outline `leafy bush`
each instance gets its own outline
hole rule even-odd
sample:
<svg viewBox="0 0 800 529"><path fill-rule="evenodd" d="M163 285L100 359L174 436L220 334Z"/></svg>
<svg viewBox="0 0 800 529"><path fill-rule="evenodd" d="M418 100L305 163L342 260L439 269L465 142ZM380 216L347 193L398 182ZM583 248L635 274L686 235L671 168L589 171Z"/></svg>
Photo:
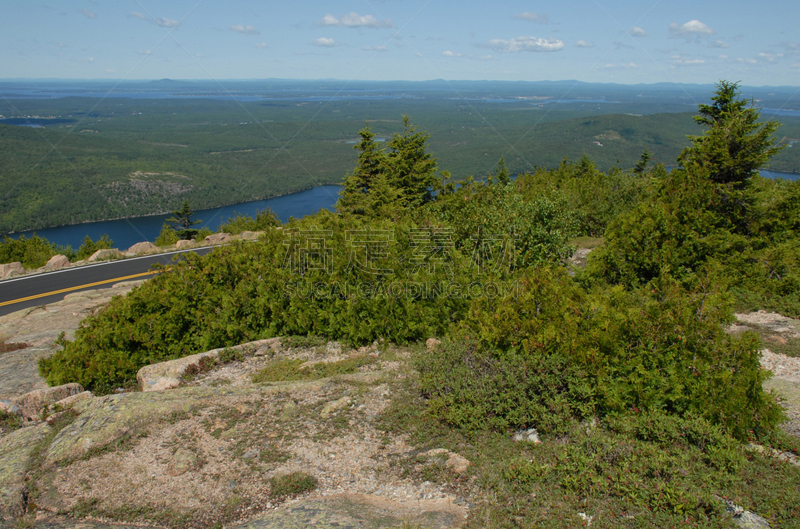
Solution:
<svg viewBox="0 0 800 529"><path fill-rule="evenodd" d="M568 242L576 233L576 222L563 195L554 192L550 197L542 195L526 200L511 184L502 185L494 182L480 183L470 181L457 190L442 194L430 208L433 217L453 227L454 244L462 253L475 255L477 261L493 257L495 266L501 263L506 267L516 270L552 262L563 262L573 251Z"/></svg>
<svg viewBox="0 0 800 529"><path fill-rule="evenodd" d="M239 214L234 211L234 216L229 218L227 222L220 225L217 231L227 233L234 235L240 234L245 231L264 231L270 228L276 227L282 225L276 214L269 208L262 211L257 211L255 219L249 216Z"/></svg>
<svg viewBox="0 0 800 529"><path fill-rule="evenodd" d="M271 230L255 244L236 243L216 249L206 256L189 255L124 297L113 300L102 313L85 320L72 342L62 340L63 350L40 362L40 371L52 385L74 380L91 389L120 386L133 379L137 370L147 364L271 336L315 334L359 344L370 343L380 337L400 344L444 334L449 324L464 317L473 284L480 286L481 274L472 269L470 260L454 249L443 254L420 253L419 237L429 240L447 225L419 226L412 222L373 221L366 223L323 212L282 230ZM363 237L379 237L380 250L368 261ZM309 241L318 241L320 237L327 240L320 254L306 254ZM347 238L360 238L354 247Z"/></svg>
<svg viewBox="0 0 800 529"><path fill-rule="evenodd" d="M113 242L106 233L97 241L93 241L90 236L87 235L78 250L77 255L77 259L82 260L87 258L94 254L97 250L104 249L109 249L113 248Z"/></svg>
<svg viewBox="0 0 800 529"><path fill-rule="evenodd" d="M661 411L679 416L696 415L722 427L727 433L739 439L767 433L784 418L774 398L760 389L766 373L759 368L758 340L750 333L736 340L722 330L730 315L727 297L710 289L688 292L666 276L653 283L653 290L628 292L619 287L585 293L563 273L541 269L526 273L518 298L509 297L475 301L457 334L472 341L454 342L439 352L424 355L419 365L421 389L430 397L432 411L453 425L473 429L499 429L535 426L545 431L560 431L571 417L580 420L596 412L607 414L635 411Z"/></svg>
<svg viewBox="0 0 800 529"><path fill-rule="evenodd" d="M567 203L567 210L576 217L578 234L585 236L601 236L610 222L615 218L630 211L645 196L652 178L660 176L665 172L663 166L657 166L647 171L642 166L639 172L622 171L618 167L606 172L598 171L588 158L584 157L580 162L576 163L565 160L556 169L550 170L542 168L530 173L519 176L515 184L526 200L534 200L542 194L549 196L555 193L564 197Z"/></svg>
<svg viewBox="0 0 800 529"><path fill-rule="evenodd" d="M58 247L45 239L40 237L34 233L29 239L23 234L18 239L14 239L4 236L0 247L0 263L21 262L25 268L38 268L44 266L51 257L63 251L69 252L72 250Z"/></svg>
<svg viewBox="0 0 800 529"><path fill-rule="evenodd" d="M175 230L165 223L162 227L161 231L158 237L155 242L156 245L161 247L174 245L180 239L176 230Z"/></svg>

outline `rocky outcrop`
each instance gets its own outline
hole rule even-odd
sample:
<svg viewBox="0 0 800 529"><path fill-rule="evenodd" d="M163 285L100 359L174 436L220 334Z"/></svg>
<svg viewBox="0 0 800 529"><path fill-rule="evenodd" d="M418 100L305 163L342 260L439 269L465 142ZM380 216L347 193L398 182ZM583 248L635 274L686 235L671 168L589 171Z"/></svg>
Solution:
<svg viewBox="0 0 800 529"><path fill-rule="evenodd" d="M44 268L48 270L53 270L62 268L67 266L70 264L69 260L66 256L58 254L54 256L49 259Z"/></svg>
<svg viewBox="0 0 800 529"><path fill-rule="evenodd" d="M140 242L133 245L128 249L128 253L137 254L146 254L158 252L160 251L160 248L151 242L144 241L146 242Z"/></svg>
<svg viewBox="0 0 800 529"><path fill-rule="evenodd" d="M217 233L207 236L204 241L209 244L220 244L228 242L232 239L231 235L223 232L224 233Z"/></svg>
<svg viewBox="0 0 800 529"><path fill-rule="evenodd" d="M204 364L209 365L216 361L220 353L225 348L220 348L161 363L149 365L141 368L137 373L137 381L141 390L145 392L160 391L179 387L185 380L187 376L204 370ZM280 342L280 338L271 338L228 348L237 351L244 351L261 357L265 351L274 349L276 344Z"/></svg>
<svg viewBox="0 0 800 529"><path fill-rule="evenodd" d="M467 516L467 509L447 499L416 501L412 503L394 501L372 495L360 494L337 494L329 496L306 499L278 509L270 513L243 524L234 526L234 529L298 529L312 526L321 529L348 527L357 528L421 527L430 528L456 528L462 526Z"/></svg>
<svg viewBox="0 0 800 529"><path fill-rule="evenodd" d="M195 244L195 242L191 240L178 240L175 245L176 249L180 249L184 248L193 247Z"/></svg>
<svg viewBox="0 0 800 529"><path fill-rule="evenodd" d="M22 274L26 271L20 262L13 262L9 263L0 265L0 279L4 279L9 277L15 274Z"/></svg>
<svg viewBox="0 0 800 529"><path fill-rule="evenodd" d="M64 385L31 391L15 399L14 402L19 409L19 413L25 418L30 420L39 417L44 409L55 403L84 392L84 388L76 382Z"/></svg>
<svg viewBox="0 0 800 529"><path fill-rule="evenodd" d="M25 513L26 505L26 495L25 478L32 459L32 448L47 435L51 427L44 423L34 427L20 429L0 438L0 527L7 527L2 522L11 522L18 519Z"/></svg>
<svg viewBox="0 0 800 529"><path fill-rule="evenodd" d="M94 262L113 259L123 257L123 254L119 250L115 249L102 249L98 250L87 259L87 262Z"/></svg>

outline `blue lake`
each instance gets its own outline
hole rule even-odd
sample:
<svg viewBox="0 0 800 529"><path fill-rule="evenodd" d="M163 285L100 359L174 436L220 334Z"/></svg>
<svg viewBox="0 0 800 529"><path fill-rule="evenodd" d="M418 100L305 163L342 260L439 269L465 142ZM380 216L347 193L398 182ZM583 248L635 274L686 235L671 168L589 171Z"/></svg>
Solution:
<svg viewBox="0 0 800 529"><path fill-rule="evenodd" d="M198 210L193 217L204 221L197 228L207 227L214 231L236 213L255 217L257 212L271 208L284 223L291 216L298 218L314 213L322 209L332 210L338 198L338 194L341 187L337 185L325 185L300 192L273 198L206 210ZM153 241L157 238L166 219L173 215L169 214L88 223L35 230L35 233L53 243L64 246L70 245L76 250L88 234L95 241L106 233L113 241L115 247L124 250L138 242ZM31 236L33 232L25 232L25 236ZM20 234L14 234L15 239Z"/></svg>

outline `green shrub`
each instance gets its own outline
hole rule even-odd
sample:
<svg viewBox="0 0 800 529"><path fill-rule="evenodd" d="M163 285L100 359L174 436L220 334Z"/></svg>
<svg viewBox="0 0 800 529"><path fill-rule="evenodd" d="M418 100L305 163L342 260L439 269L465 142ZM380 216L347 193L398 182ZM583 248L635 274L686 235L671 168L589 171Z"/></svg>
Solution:
<svg viewBox="0 0 800 529"><path fill-rule="evenodd" d="M240 234L245 231L264 231L272 227L276 227L282 225L277 216L269 207L262 211L258 210L255 218L234 212L234 216L229 218L227 222L220 225L217 231L227 233L234 235Z"/></svg>
<svg viewBox="0 0 800 529"><path fill-rule="evenodd" d="M270 497L278 499L297 495L317 489L318 481L315 477L303 472L293 472L293 473L274 476L269 479L270 487Z"/></svg>
<svg viewBox="0 0 800 529"><path fill-rule="evenodd" d="M158 237L155 242L156 245L161 247L174 245L179 239L178 232L165 223L162 227L161 231Z"/></svg>
<svg viewBox="0 0 800 529"><path fill-rule="evenodd" d="M106 233L97 241L93 241L90 236L87 235L78 250L76 259L83 260L94 254L97 250L104 249L109 249L113 248L113 242Z"/></svg>
<svg viewBox="0 0 800 529"><path fill-rule="evenodd" d="M735 339L724 333L723 325L729 321L729 299L723 294L707 291L687 292L670 278L660 278L651 289L628 292L620 288L582 292L564 273L536 269L522 279L523 288L518 297L476 301L457 332L459 336L469 337L471 341L455 342L434 353L424 354L419 365L420 383L434 413L455 426L473 429L499 429L535 426L545 431L560 431L570 418L582 419L596 412L604 414L634 411L661 411L678 416L697 415L721 427L728 434L741 440L770 432L784 417L779 407L761 387L766 376L759 364L758 339L749 333Z"/></svg>
<svg viewBox="0 0 800 529"><path fill-rule="evenodd" d="M4 235L0 248L0 263L21 262L25 268L38 268L44 266L50 258L58 253L60 249L45 239L40 237L34 233L29 239L23 234L16 240Z"/></svg>

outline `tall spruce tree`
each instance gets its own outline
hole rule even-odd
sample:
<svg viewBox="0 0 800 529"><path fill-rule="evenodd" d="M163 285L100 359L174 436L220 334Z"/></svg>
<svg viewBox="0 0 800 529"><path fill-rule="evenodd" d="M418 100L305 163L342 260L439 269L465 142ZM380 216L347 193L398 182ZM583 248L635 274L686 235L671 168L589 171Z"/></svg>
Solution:
<svg viewBox="0 0 800 529"><path fill-rule="evenodd" d="M385 150L377 143L375 135L368 125L359 132L361 139L353 148L359 151L357 166L352 172L346 176L337 206L337 210L341 213L347 213L359 215L365 215L369 210L369 196L376 184L377 180L387 172L387 161Z"/></svg>
<svg viewBox="0 0 800 529"><path fill-rule="evenodd" d="M430 135L426 133L416 132L417 127L411 125L409 116L403 115L404 130L402 134L395 134L389 144L391 152L387 154L389 169L389 181L400 193L399 201L401 206L407 208L414 208L432 200L433 196L431 190L436 184L436 174L437 163L430 153L426 153L426 144Z"/></svg>
<svg viewBox="0 0 800 529"><path fill-rule="evenodd" d="M759 124L760 112L752 106L752 101L740 99L738 84L722 80L718 84L711 105L699 104L699 115L694 117L696 122L708 128L703 135L691 137L692 145L683 151L677 161L688 171L707 171L711 180L718 184L723 184L739 190L747 187L753 174L784 146L776 147L772 135L780 125L774 119Z"/></svg>

